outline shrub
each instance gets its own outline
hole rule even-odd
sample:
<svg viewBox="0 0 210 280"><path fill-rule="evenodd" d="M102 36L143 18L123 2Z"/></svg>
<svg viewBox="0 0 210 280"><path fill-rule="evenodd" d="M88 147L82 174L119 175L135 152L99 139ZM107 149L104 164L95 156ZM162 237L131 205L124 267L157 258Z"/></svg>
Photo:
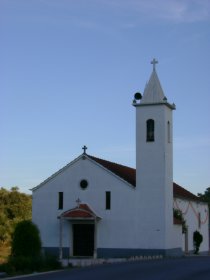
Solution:
<svg viewBox="0 0 210 280"><path fill-rule="evenodd" d="M38 227L30 221L23 221L19 223L18 223L16 227L12 238L11 251L11 255L13 258L16 257L29 257L27 258L35 257L35 258L40 256L41 254L41 242Z"/></svg>
<svg viewBox="0 0 210 280"><path fill-rule="evenodd" d="M10 275L14 275L30 273L36 271L44 271L62 268L59 262L54 256L47 255L44 257L41 253L41 242L38 228L30 221L21 221L16 227L13 235L12 242L11 254L9 258L8 263L5 263L3 267L0 267L2 269Z"/></svg>
<svg viewBox="0 0 210 280"><path fill-rule="evenodd" d="M194 248L195 249L194 254L198 254L199 252L200 244L202 243L203 239L202 233L201 235L199 231L195 231L193 234L193 238Z"/></svg>
<svg viewBox="0 0 210 280"><path fill-rule="evenodd" d="M56 256L50 255L46 255L44 258L44 265L43 269L46 270L54 270L59 269L61 268L61 264L58 260Z"/></svg>

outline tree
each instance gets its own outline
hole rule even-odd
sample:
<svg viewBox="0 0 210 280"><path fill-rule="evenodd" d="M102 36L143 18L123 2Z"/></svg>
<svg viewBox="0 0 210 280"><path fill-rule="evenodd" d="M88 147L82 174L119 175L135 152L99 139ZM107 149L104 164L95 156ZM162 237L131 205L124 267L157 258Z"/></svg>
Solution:
<svg viewBox="0 0 210 280"><path fill-rule="evenodd" d="M0 242L6 242L10 241L11 235L14 230L15 225L19 222L23 220L27 220L31 219L31 196L24 193L19 192L19 191L18 187L14 187L10 189L12 190L7 190L4 188L0 188Z"/></svg>
<svg viewBox="0 0 210 280"><path fill-rule="evenodd" d="M30 221L22 221L16 225L12 240L11 252L11 256L14 257L40 257L41 253L41 242L38 227Z"/></svg>
<svg viewBox="0 0 210 280"><path fill-rule="evenodd" d="M10 238L11 232L11 228L10 223L7 217L4 212L0 211L0 243L3 243Z"/></svg>
<svg viewBox="0 0 210 280"><path fill-rule="evenodd" d="M198 197L200 197L202 201L207 202L209 206L210 209L210 187L209 187L205 190L204 194L198 193Z"/></svg>

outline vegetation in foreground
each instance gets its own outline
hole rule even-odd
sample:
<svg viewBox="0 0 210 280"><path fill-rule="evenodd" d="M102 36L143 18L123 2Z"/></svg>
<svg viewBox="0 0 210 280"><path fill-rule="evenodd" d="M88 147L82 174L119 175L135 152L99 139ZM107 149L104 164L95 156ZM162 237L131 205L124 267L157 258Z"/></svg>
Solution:
<svg viewBox="0 0 210 280"><path fill-rule="evenodd" d="M54 256L43 256L41 253L41 242L38 229L31 221L31 209L32 203L31 196L24 193L20 193L18 187L14 187L9 190L0 187L0 272L5 272L9 275L16 275L30 273L36 271L46 271L60 268L60 264Z"/></svg>
<svg viewBox="0 0 210 280"><path fill-rule="evenodd" d="M9 257L7 262L1 265L0 266L0 271L5 271L8 275L12 275L25 274L35 272L46 271L61 268L60 264L56 258L52 256L43 256L41 252L41 242L38 227L30 221L22 221L16 225L12 238L11 247L11 253Z"/></svg>
<svg viewBox="0 0 210 280"><path fill-rule="evenodd" d="M21 221L26 220L31 220L31 214L32 202L31 195L26 194L19 191L18 187L13 187L9 190L4 188L0 188L0 264L7 262L11 249L11 241L12 235L14 231L15 226Z"/></svg>
<svg viewBox="0 0 210 280"><path fill-rule="evenodd" d="M11 241L11 237L15 227L20 221L25 220L31 220L32 212L32 200L31 195L28 195L24 193L19 192L19 191L18 187L13 187L9 190L8 190L4 188L0 188L0 245L9 245L10 241Z"/></svg>
<svg viewBox="0 0 210 280"><path fill-rule="evenodd" d="M10 254L11 250L10 244L0 244L0 265L6 262L7 262L8 258Z"/></svg>

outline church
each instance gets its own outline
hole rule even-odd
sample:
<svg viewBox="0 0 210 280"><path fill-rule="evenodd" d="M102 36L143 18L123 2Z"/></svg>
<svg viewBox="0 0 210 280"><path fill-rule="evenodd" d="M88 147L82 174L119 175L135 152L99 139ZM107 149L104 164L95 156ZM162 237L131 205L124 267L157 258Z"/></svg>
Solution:
<svg viewBox="0 0 210 280"><path fill-rule="evenodd" d="M151 63L153 67L149 81L146 85L143 95L136 93L132 104L136 111L136 169L103 159L89 154L85 145L83 148L83 152L75 159L33 189L32 220L39 228L44 252L53 254L60 257L60 259L75 257L110 258L124 258L149 255L180 256L193 252L193 233L197 230L203 235L203 241L200 248L200 253L207 253L209 249L209 214L208 205L200 200L197 196L177 184L173 180L173 112L176 108L174 103L170 103L164 93L158 77L156 67L157 62L154 58ZM174 215L174 209L180 211L185 222L185 231L182 224Z"/></svg>

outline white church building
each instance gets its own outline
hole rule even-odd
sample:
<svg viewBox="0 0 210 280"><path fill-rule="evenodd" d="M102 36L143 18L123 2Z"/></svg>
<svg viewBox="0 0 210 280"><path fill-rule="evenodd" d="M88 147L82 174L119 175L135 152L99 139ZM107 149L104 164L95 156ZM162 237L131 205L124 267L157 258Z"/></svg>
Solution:
<svg viewBox="0 0 210 280"><path fill-rule="evenodd" d="M83 257L104 258L127 257L142 255L150 255L179 256L193 251L193 234L197 229L204 237L199 251L206 254L209 250L209 216L208 205L204 203L196 196L177 184L173 182L173 121L172 114L176 104L169 103L162 89L156 70L156 60L151 61L153 65L153 70L142 97L140 93L134 95L133 105L136 111L136 169L105 160L88 154L84 145L84 152L60 170L32 189L33 195L32 217L33 221L39 228L44 251L64 258L73 257ZM178 220L174 218L173 209L181 210L186 223L185 233L182 232L182 226Z"/></svg>

